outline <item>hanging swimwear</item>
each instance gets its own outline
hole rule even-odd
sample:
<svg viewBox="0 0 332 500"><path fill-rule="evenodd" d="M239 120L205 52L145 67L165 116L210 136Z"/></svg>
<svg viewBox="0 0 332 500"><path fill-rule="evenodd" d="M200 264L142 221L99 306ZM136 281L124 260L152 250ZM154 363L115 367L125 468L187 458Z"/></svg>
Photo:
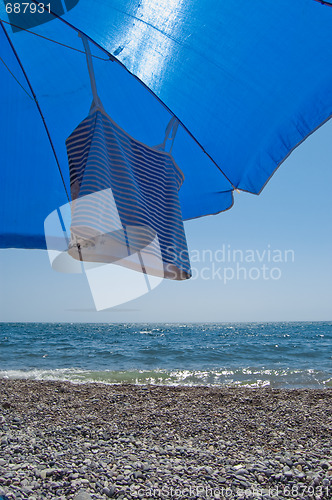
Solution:
<svg viewBox="0 0 332 500"><path fill-rule="evenodd" d="M164 143L158 147L150 147L134 139L114 122L105 112L97 94L92 65L92 60L87 40L84 36L83 41L86 51L91 83L94 99L88 117L80 123L66 141L70 173L70 184L72 200L71 240L68 252L73 257L84 261L120 264L145 273L179 280L191 278L190 264L178 193L185 178L170 153L163 150L169 135L174 139L178 121L173 117L167 128ZM137 260L129 258L134 254L141 255L144 265L137 267Z"/></svg>

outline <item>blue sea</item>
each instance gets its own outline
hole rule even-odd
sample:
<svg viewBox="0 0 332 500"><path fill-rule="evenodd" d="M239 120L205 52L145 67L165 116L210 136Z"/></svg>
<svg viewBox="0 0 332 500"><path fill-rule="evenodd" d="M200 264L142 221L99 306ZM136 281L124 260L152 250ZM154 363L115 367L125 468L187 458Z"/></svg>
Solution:
<svg viewBox="0 0 332 500"><path fill-rule="evenodd" d="M79 383L91 382L178 385L202 385L286 388L321 388L332 387L332 322L284 322L279 323L135 324L45 323L0 323L0 378L26 378L38 380L64 380Z"/></svg>

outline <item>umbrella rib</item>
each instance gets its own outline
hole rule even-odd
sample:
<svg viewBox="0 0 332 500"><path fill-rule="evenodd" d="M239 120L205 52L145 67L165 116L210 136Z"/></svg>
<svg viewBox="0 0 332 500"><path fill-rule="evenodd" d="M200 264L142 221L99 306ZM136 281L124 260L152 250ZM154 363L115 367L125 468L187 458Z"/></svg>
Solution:
<svg viewBox="0 0 332 500"><path fill-rule="evenodd" d="M332 3L324 0L313 0L315 1L322 4L323 5L324 5L332 7Z"/></svg>
<svg viewBox="0 0 332 500"><path fill-rule="evenodd" d="M30 30L17 25L1 19L1 22L17 28L21 30L29 33L46 40L57 44L66 48L68 48L75 51L84 54L86 53L84 51L55 40L44 36ZM111 56L107 59L92 54L92 57L102 60L107 62L108 60L114 56Z"/></svg>
<svg viewBox="0 0 332 500"><path fill-rule="evenodd" d="M33 89L31 84L25 71L22 63L17 53L7 32L4 26L2 21L0 20L1 25L7 39L21 69L26 80L38 110L43 122L45 130L47 134L58 168L62 181L66 194L68 200L70 203L70 198L67 189L61 169L60 165L48 128L44 117L36 96Z"/></svg>
<svg viewBox="0 0 332 500"><path fill-rule="evenodd" d="M157 95L141 80L135 75L128 70L125 65L114 56L85 33L77 28L67 21L60 16L59 16L52 11L50 11L51 14L69 27L78 33L82 33L85 37L106 54L111 60L116 62L149 91L168 112L177 119L183 128L194 141L212 162L230 184L235 191L238 188L232 182L226 174L196 138L183 123ZM38 5L39 2L36 0L30 0Z"/></svg>
<svg viewBox="0 0 332 500"><path fill-rule="evenodd" d="M7 65L4 60L0 57L1 62L2 62L8 71L18 84L28 96L31 100L34 100L32 96L27 91L19 81Z"/></svg>

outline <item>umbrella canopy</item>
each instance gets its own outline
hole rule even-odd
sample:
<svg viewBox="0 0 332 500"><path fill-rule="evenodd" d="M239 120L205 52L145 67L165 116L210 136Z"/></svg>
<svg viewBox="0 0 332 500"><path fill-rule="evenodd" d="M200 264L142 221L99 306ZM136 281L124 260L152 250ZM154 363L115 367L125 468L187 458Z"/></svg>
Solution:
<svg viewBox="0 0 332 500"><path fill-rule="evenodd" d="M1 168L0 247L45 248L44 221L47 215L70 200L70 180L65 140L85 117L91 102L90 83L78 30L89 37L101 101L116 123L138 141L150 146L160 143L171 116L175 115L180 123L172 153L185 178L180 193L182 215L184 220L220 212L232 206L234 188L258 194L279 165L296 146L332 115L332 47L329 43L332 23L332 9L313 0L251 0L225 0L210 7L204 0L141 0L89 0L69 1L52 3L52 12L36 13L33 8L28 12L10 12L9 1L0 5L0 70L2 119L0 124Z"/></svg>

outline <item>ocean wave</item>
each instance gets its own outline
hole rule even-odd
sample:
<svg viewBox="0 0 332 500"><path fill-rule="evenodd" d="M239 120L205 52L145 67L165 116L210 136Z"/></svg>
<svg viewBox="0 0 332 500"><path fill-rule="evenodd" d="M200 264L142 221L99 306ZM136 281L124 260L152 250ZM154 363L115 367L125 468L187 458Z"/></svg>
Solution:
<svg viewBox="0 0 332 500"><path fill-rule="evenodd" d="M108 370L99 371L93 370L85 370L77 368L49 369L0 370L0 378L58 381L68 381L74 383L134 384L139 385L192 386L223 386L244 387L299 388L323 388L332 387L332 379L331 374L316 370L302 370L280 369L280 370L265 368L246 367L241 369L199 370L188 370L184 369L172 370L159 369L155 370L126 370L122 371Z"/></svg>

